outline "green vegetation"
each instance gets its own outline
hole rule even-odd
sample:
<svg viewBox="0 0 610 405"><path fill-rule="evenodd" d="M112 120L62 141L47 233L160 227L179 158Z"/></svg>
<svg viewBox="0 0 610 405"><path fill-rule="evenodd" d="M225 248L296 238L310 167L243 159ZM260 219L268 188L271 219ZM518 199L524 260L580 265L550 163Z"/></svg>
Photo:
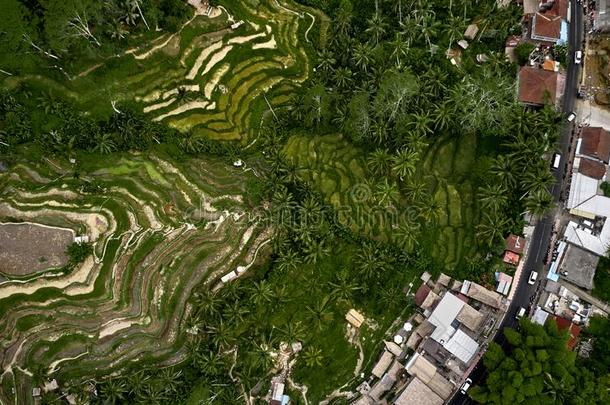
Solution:
<svg viewBox="0 0 610 405"><path fill-rule="evenodd" d="M527 64L529 60L530 55L535 48L534 44L527 42L521 42L514 48L515 55L517 59L517 63L521 66L523 66Z"/></svg>
<svg viewBox="0 0 610 405"><path fill-rule="evenodd" d="M33 387L53 376L82 401L113 403L235 403L246 394L264 398L272 376L281 371L277 360L285 345L300 342L304 349L295 355L290 377L307 391L308 402L318 403L339 387L356 388L355 371L368 372L391 323L411 314L410 297L403 292L424 271L489 282L498 260L487 253L500 253L506 233L521 231L524 210L540 217L554 205L548 190L554 179L543 156L556 142L561 117L549 107L533 112L514 101L516 67L506 62L502 52L506 36L519 32L520 7L497 8L495 0L436 2L419 1L319 0L218 0L218 14L193 16L186 3L169 0L91 3L78 0L25 3L20 0L8 0L7 17L0 22L0 162L9 168L0 173L0 216L97 233L91 246L73 246L68 250L75 271L22 285L0 284L0 330L21 349L14 369L1 376L0 402L25 403ZM479 24L480 33L454 66L446 57L471 22ZM346 337L345 313L352 308L362 312L367 320L355 337ZM220 277L244 269L238 280L221 284ZM100 395L92 399L85 380L95 384ZM303 392L289 387L290 396L298 403ZM92 253L91 267L75 265ZM481 52L490 57L483 65L475 61Z"/></svg>
<svg viewBox="0 0 610 405"><path fill-rule="evenodd" d="M592 295L604 301L610 301L610 260L606 257L601 257L595 272L594 281L594 287L592 291Z"/></svg>
<svg viewBox="0 0 610 405"><path fill-rule="evenodd" d="M93 248L91 244L87 243L76 243L76 242L67 247L66 253L69 259L68 267L73 267L83 262L87 257L93 253Z"/></svg>
<svg viewBox="0 0 610 405"><path fill-rule="evenodd" d="M608 392L608 368L592 369L582 367L576 359L576 354L567 348L568 337L567 332L560 333L557 329L556 323L551 320L546 323L544 327L533 323L525 318L520 321L519 331L507 328L503 331L511 347L510 352L506 354L497 343L491 343L484 357L484 364L490 371L483 386L472 388L468 393L478 403L500 404L529 403L550 404L605 404L610 400ZM594 334L601 330L594 327Z"/></svg>

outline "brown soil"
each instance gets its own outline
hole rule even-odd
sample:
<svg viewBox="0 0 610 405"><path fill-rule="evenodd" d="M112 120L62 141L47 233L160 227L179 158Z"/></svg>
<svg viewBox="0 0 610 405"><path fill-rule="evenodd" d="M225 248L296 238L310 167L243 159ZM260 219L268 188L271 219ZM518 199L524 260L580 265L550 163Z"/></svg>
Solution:
<svg viewBox="0 0 610 405"><path fill-rule="evenodd" d="M65 253L66 248L73 242L73 234L71 230L65 229L53 228L30 224L0 224L0 272L10 276L22 276L31 274L51 268L61 267L67 264L68 258Z"/></svg>

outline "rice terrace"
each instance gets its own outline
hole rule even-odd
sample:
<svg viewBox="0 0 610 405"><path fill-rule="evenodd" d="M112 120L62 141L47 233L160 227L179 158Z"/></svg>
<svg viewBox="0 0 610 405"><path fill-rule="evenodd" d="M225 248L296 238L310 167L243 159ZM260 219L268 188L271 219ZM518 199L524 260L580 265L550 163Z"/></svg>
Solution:
<svg viewBox="0 0 610 405"><path fill-rule="evenodd" d="M499 404L479 379L468 395L463 385L489 346L494 359L506 354L492 345L505 314L510 320L508 287L497 292L496 280L514 277L517 286L528 248L505 256L506 240L524 241L526 231L556 211L555 177L548 160L557 147L565 116L550 105L526 106L517 98L519 64L504 57L507 39L523 35L522 8L513 2L454 0L0 0L0 239L0 404L221 404L326 405L411 403L425 393L435 405L453 397ZM470 312L446 327L448 337L432 342L436 311L454 294L452 311L461 306ZM439 366L433 382L413 369L436 343L438 357L452 366ZM573 386L551 372L539 386ZM469 291L490 294L477 304ZM518 393L550 396L536 387ZM463 347L479 351L465 359ZM469 344L450 346L459 336Z"/></svg>

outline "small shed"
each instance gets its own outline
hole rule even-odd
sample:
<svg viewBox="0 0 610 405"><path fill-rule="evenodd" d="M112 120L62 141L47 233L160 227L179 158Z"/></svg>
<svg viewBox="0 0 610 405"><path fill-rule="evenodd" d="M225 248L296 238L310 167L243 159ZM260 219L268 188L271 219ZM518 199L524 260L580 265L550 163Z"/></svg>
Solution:
<svg viewBox="0 0 610 405"><path fill-rule="evenodd" d="M479 30L477 25L475 24L469 24L464 34L464 37L469 40L474 40Z"/></svg>
<svg viewBox="0 0 610 405"><path fill-rule="evenodd" d="M467 49L469 45L467 41L465 40L461 40L456 43L463 49Z"/></svg>
<svg viewBox="0 0 610 405"><path fill-rule="evenodd" d="M360 328L360 327L364 321L364 316L354 309L350 309L347 313L345 318L348 322L349 323L356 328Z"/></svg>
<svg viewBox="0 0 610 405"><path fill-rule="evenodd" d="M503 262L511 265L516 266L518 265L520 260L520 256L514 252L506 250L505 255L504 254Z"/></svg>
<svg viewBox="0 0 610 405"><path fill-rule="evenodd" d="M522 254L525 246L525 239L522 237L512 234L511 233L506 240L506 250L513 252L517 254Z"/></svg>

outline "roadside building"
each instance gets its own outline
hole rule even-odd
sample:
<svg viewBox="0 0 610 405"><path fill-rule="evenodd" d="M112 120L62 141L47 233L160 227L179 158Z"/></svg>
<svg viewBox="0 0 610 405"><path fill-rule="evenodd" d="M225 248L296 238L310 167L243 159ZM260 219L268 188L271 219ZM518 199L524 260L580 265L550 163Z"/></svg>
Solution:
<svg viewBox="0 0 610 405"><path fill-rule="evenodd" d="M554 320L556 322L557 326L560 331L567 331L569 338L568 343L567 341L567 346L570 350L574 350L578 342L579 336L581 332L581 328L573 323L569 320L555 315Z"/></svg>
<svg viewBox="0 0 610 405"><path fill-rule="evenodd" d="M578 138L577 144L576 155L582 155L597 159L607 164L610 158L610 133L603 128L599 127L586 127L582 129L579 139Z"/></svg>
<svg viewBox="0 0 610 405"><path fill-rule="evenodd" d="M431 290L425 283L422 283L416 292L414 298L414 304L421 308Z"/></svg>
<svg viewBox="0 0 610 405"><path fill-rule="evenodd" d="M496 292L506 296L509 293L513 278L507 274L502 272L498 272L500 273L496 273L496 280L498 283L496 290Z"/></svg>
<svg viewBox="0 0 610 405"><path fill-rule="evenodd" d="M444 402L443 398L436 393L418 378L413 378L396 399L394 402L397 405L412 405L416 404L437 405L442 405Z"/></svg>
<svg viewBox="0 0 610 405"><path fill-rule="evenodd" d="M520 256L517 254L513 252L506 250L503 257L503 262L510 265L515 266L519 265L520 260Z"/></svg>
<svg viewBox="0 0 610 405"><path fill-rule="evenodd" d="M590 178L598 180L605 180L607 172L607 167L603 162L589 158L590 157L581 156L583 157L575 157L573 167L574 172L579 173Z"/></svg>
<svg viewBox="0 0 610 405"><path fill-rule="evenodd" d="M561 267L560 273L562 278L578 286L589 290L593 288L593 282L595 273L599 260L599 256L576 246L570 244L567 248Z"/></svg>
<svg viewBox="0 0 610 405"><path fill-rule="evenodd" d="M555 105L563 91L564 81L563 76L556 72L540 69L533 67L522 67L519 73L519 99L522 103L534 106L541 106L545 104Z"/></svg>
<svg viewBox="0 0 610 405"><path fill-rule="evenodd" d="M376 378L381 378L386 371L389 367L394 359L393 355L388 350L384 350L382 355L378 361L373 368L372 373Z"/></svg>
<svg viewBox="0 0 610 405"><path fill-rule="evenodd" d="M595 9L593 29L596 31L601 31L606 32L610 31L610 7L609 0L596 0L596 5Z"/></svg>
<svg viewBox="0 0 610 405"><path fill-rule="evenodd" d="M563 20L560 16L556 16L545 13L535 12L531 19L530 30L530 38L534 41L549 45L560 43L565 43L567 40L567 33L568 31L567 22Z"/></svg>
<svg viewBox="0 0 610 405"><path fill-rule="evenodd" d="M507 237L506 242L506 250L513 252L520 255L523 253L525 246L525 238L522 237L517 235L511 234Z"/></svg>
<svg viewBox="0 0 610 405"><path fill-rule="evenodd" d="M538 306L535 311L531 319L533 323L535 323L543 326L546 322L549 316L549 312L545 311L540 307Z"/></svg>
<svg viewBox="0 0 610 405"><path fill-rule="evenodd" d="M444 377L440 374L435 366L420 353L415 353L408 361L405 367L408 373L420 380L425 384L440 397L445 400L449 398L453 392L454 386Z"/></svg>
<svg viewBox="0 0 610 405"><path fill-rule="evenodd" d="M491 291L476 283L469 281L465 280L462 286L461 293L468 297L469 297L486 305L496 309L500 309L503 306L502 297L501 295L495 292Z"/></svg>

